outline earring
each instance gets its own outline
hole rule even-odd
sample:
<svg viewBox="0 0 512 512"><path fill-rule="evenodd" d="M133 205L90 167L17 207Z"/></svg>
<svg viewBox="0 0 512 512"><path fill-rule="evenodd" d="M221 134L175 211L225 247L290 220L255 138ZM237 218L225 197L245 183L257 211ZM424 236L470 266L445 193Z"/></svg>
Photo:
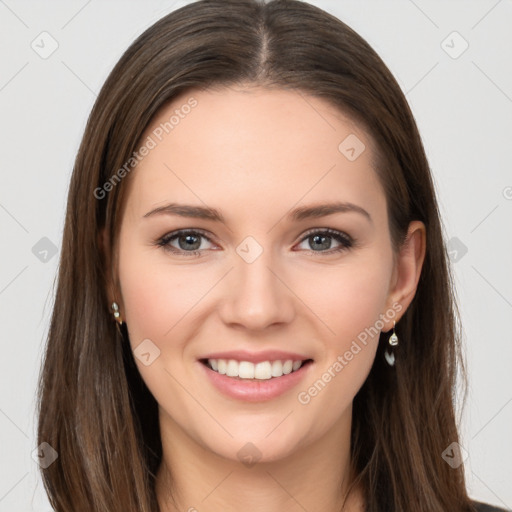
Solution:
<svg viewBox="0 0 512 512"><path fill-rule="evenodd" d="M121 318L119 311L119 307L117 303L113 302L111 307L112 307L114 317L116 321L116 327L122 339L124 339L124 338L121 326L123 325L123 321Z"/></svg>
<svg viewBox="0 0 512 512"><path fill-rule="evenodd" d="M117 322L121 325L123 324L123 322L120 316L118 303L114 302L113 301L112 306L111 306L114 312L113 314Z"/></svg>
<svg viewBox="0 0 512 512"><path fill-rule="evenodd" d="M385 353L384 351L384 356L387 362L390 366L394 366L395 362L395 356L394 352L390 349L386 349ZM398 345L398 337L396 334L395 329L396 323L394 320L393 331L393 332L388 341L389 345L393 347Z"/></svg>
<svg viewBox="0 0 512 512"><path fill-rule="evenodd" d="M114 311L114 317L116 320L116 326L117 330L121 336L121 339L124 339L123 330L120 328L123 324L123 320L121 319L121 315L119 312L119 307L117 303L118 302L112 302L112 308Z"/></svg>

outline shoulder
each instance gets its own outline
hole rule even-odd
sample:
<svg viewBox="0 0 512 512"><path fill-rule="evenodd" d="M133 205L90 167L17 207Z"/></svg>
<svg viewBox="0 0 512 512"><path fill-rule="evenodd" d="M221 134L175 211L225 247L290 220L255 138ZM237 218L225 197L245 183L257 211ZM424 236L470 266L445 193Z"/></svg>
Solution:
<svg viewBox="0 0 512 512"><path fill-rule="evenodd" d="M477 512L506 512L506 509L500 508L493 505L491 505L484 503L476 501L473 501L473 505L474 505Z"/></svg>

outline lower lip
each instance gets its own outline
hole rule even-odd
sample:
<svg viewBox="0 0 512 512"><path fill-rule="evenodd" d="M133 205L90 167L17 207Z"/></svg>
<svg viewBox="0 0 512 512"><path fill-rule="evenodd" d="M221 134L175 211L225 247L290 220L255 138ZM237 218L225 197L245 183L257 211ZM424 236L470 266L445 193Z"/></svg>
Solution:
<svg viewBox="0 0 512 512"><path fill-rule="evenodd" d="M213 370L203 363L198 361L199 365L201 366L213 385L224 394L232 398L252 402L266 401L281 395L295 386L305 377L312 365L312 360L302 366L298 370L282 376L269 379L253 380L246 380L229 377Z"/></svg>

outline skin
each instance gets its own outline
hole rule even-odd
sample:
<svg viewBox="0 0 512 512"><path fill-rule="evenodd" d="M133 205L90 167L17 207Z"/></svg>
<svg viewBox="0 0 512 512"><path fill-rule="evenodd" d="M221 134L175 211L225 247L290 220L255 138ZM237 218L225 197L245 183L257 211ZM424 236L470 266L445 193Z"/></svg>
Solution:
<svg viewBox="0 0 512 512"><path fill-rule="evenodd" d="M159 113L146 132L145 138L193 95L198 104L132 171L120 232L111 300L116 300L128 329L132 350L148 338L161 352L148 367L135 357L140 374L158 403L164 458L157 475L157 494L162 511L171 511L340 511L350 475L350 432L353 399L367 377L375 357L379 337L375 335L307 405L299 403L297 393L308 389L351 345L358 335L384 315L383 331L389 331L406 310L415 293L425 254L425 228L420 221L411 222L407 241L398 254L392 252L384 192L372 167L372 140L356 124L324 100L296 92L248 87L185 92ZM308 379L280 397L254 404L225 397L203 375L197 359L208 352L239 348L255 351L275 348L303 353L314 359ZM199 236L201 256L179 256L155 244L164 235L183 228L204 230L211 241ZM294 207L341 200L363 207L372 219L352 211L298 221L287 220L285 216ZM171 202L214 207L226 217L226 223L167 215L144 216L148 211ZM327 247L303 234L313 228L329 228L349 234L357 243L341 252L331 252L342 244L334 238L327 238ZM349 134L355 134L367 147L355 161L349 161L337 148ZM246 236L252 236L264 251L250 264L235 251ZM248 468L236 453L250 441L262 455L258 463ZM364 510L359 488L349 496L345 511ZM173 475L177 508L169 501L169 473ZM169 242L177 251L186 252L186 242Z"/></svg>

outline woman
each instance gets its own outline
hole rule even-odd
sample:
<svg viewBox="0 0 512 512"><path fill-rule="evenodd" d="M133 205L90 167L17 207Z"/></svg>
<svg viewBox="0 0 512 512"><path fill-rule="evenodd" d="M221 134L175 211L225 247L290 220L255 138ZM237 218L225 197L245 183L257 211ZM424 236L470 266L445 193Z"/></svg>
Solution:
<svg viewBox="0 0 512 512"><path fill-rule="evenodd" d="M136 511L324 510L333 511L452 511L499 510L473 502L465 489L463 463L451 399L460 358L456 313L436 199L429 168L414 118L395 79L370 46L345 24L317 8L298 0L238 1L203 0L183 7L155 23L130 46L107 79L88 121L71 180L56 300L40 382L38 442L52 445L59 457L41 473L54 510Z"/></svg>

